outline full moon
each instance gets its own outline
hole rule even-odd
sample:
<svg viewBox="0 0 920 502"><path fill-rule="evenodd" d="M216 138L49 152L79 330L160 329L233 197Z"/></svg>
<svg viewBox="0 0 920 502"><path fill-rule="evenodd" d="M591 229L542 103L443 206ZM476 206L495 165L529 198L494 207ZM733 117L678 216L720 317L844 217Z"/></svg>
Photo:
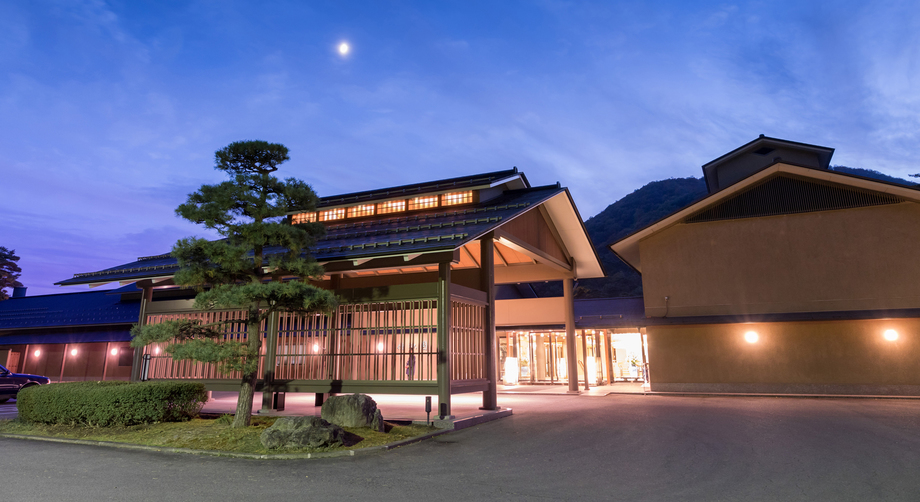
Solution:
<svg viewBox="0 0 920 502"><path fill-rule="evenodd" d="M338 47L338 52L343 56L348 54L350 50L350 45L349 47L348 43L342 42Z"/></svg>

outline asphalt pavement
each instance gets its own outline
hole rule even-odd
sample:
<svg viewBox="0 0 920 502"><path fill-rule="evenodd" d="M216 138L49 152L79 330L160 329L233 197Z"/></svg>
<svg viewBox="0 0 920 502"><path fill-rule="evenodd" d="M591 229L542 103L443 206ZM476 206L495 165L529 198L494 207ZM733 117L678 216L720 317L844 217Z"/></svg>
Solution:
<svg viewBox="0 0 920 502"><path fill-rule="evenodd" d="M913 400L611 395L603 397L523 395L501 395L499 404L515 408L512 416L383 453L366 456L302 460L253 460L114 449L0 438L0 470L3 474L3 497L7 500L36 501L162 500L219 501L240 500L467 500L492 498L500 500L810 500L920 500L920 401Z"/></svg>

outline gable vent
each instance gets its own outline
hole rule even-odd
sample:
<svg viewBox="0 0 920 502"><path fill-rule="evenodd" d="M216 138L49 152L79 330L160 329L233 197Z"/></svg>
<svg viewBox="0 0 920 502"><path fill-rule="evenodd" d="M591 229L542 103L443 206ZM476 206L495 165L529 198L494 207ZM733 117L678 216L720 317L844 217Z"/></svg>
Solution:
<svg viewBox="0 0 920 502"><path fill-rule="evenodd" d="M683 222L692 223L736 219L864 207L891 204L903 202L900 197L838 186L818 183L782 176L777 176L713 207L688 218Z"/></svg>

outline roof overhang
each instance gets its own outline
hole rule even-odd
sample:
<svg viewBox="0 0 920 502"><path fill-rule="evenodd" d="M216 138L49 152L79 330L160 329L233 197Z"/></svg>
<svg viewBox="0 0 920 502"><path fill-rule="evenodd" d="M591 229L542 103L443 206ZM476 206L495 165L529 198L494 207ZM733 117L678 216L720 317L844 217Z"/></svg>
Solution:
<svg viewBox="0 0 920 502"><path fill-rule="evenodd" d="M544 202L544 206L569 255L574 259L575 270L574 274L575 278L594 278L603 277L605 274L596 250L589 237L583 221L576 207L568 189L567 188Z"/></svg>
<svg viewBox="0 0 920 502"><path fill-rule="evenodd" d="M633 233L610 245L610 249L626 263L641 273L640 250L640 242L666 229L678 224L691 215L713 206L777 174L784 173L820 181L853 187L896 196L914 202L920 202L920 191L907 187L831 171L827 171L781 163L776 163L720 191L710 195L689 206L678 211L648 226Z"/></svg>

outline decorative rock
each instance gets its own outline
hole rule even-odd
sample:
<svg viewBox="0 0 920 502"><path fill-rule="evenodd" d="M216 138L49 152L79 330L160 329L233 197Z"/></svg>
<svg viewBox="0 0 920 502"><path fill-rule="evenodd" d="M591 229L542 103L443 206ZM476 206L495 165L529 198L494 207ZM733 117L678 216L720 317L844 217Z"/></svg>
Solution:
<svg viewBox="0 0 920 502"><path fill-rule="evenodd" d="M344 444L345 431L340 427L318 417L281 417L270 427L263 431L260 437L261 442L267 449L292 448L318 448Z"/></svg>
<svg viewBox="0 0 920 502"><path fill-rule="evenodd" d="M362 394L352 394L354 395L332 396L323 403L321 412L322 418L334 424L344 427L369 427L373 430L385 433L385 425L381 413L377 408L376 402L369 396Z"/></svg>

